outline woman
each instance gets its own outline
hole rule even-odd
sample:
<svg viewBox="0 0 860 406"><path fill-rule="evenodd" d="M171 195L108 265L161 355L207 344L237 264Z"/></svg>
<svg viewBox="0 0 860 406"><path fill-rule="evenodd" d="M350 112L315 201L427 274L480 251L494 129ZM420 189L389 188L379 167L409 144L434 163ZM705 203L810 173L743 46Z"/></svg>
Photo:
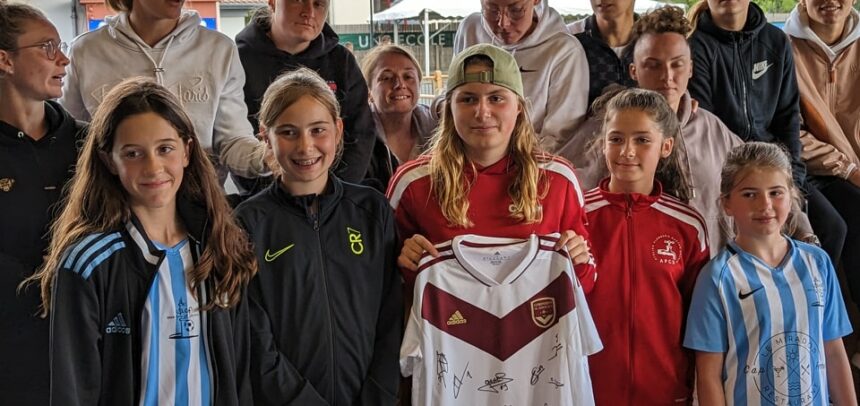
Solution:
<svg viewBox="0 0 860 406"><path fill-rule="evenodd" d="M430 137L437 124L436 119L432 116L430 107L418 103L422 73L417 60L408 50L397 45L384 45L373 48L363 59L362 72L370 90L369 104L376 128L378 138L391 154L383 154L384 162L371 162L372 166L386 168L387 178L381 180L386 186L392 172L399 164L414 159L427 148Z"/></svg>
<svg viewBox="0 0 860 406"><path fill-rule="evenodd" d="M267 172L264 162L265 145L256 140L248 120L242 90L245 80L236 46L224 35L201 26L201 18L195 11L181 10L184 1L168 2L160 0L109 0L108 5L119 12L117 16L107 17L105 26L80 36L72 43L69 56L72 62L67 69L68 76L60 102L76 118L87 120L93 115L109 90L122 80L137 76L151 77L180 98L207 153L214 158L222 181L226 175L224 168L243 176L254 177Z"/></svg>
<svg viewBox="0 0 860 406"><path fill-rule="evenodd" d="M860 60L860 13L853 9L850 0L827 2L819 0L807 0L799 3L790 15L784 29L791 41L800 91L801 116L802 120L800 137L803 148L801 154L810 175L810 181L826 198L835 210L831 213L846 224L847 232L841 258L846 274L850 293L855 304L860 303L860 251L847 248L860 245L860 213L856 209L856 202L860 202L860 124L856 117L860 104L860 84L854 68ZM860 352L852 356L852 363L860 368Z"/></svg>
<svg viewBox="0 0 860 406"><path fill-rule="evenodd" d="M387 194L394 210L399 236L405 238L398 263L405 271L407 288L411 288L420 258L425 251L438 255L433 245L467 233L498 237L523 238L533 234L563 233L554 249L568 248L586 293L595 280L593 264L588 250L582 196L573 170L568 163L540 150L526 110L519 67L511 54L487 43L468 48L456 56L449 70L444 115L427 155L401 166L390 185Z"/></svg>
<svg viewBox="0 0 860 406"><path fill-rule="evenodd" d="M64 52L66 48L54 26L40 10L26 4L10 4L0 0L0 65L0 182L0 290L0 332L0 359L9 367L0 372L0 404L43 405L48 402L48 322L36 316L39 304L38 289L26 289L17 294L16 287L40 265L48 243L46 233L53 219L54 204L60 199L63 187L73 174L72 170L77 157L76 143L82 138L84 123L75 121L54 99L61 95L64 70L69 61Z"/></svg>

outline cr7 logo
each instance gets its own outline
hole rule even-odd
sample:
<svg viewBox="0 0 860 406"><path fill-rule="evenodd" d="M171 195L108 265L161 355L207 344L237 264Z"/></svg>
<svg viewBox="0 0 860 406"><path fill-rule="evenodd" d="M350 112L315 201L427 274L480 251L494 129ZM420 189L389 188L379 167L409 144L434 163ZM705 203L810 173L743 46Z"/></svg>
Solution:
<svg viewBox="0 0 860 406"><path fill-rule="evenodd" d="M357 255L361 255L364 250L363 240L362 239L361 232L352 228L347 227L349 246L353 254Z"/></svg>

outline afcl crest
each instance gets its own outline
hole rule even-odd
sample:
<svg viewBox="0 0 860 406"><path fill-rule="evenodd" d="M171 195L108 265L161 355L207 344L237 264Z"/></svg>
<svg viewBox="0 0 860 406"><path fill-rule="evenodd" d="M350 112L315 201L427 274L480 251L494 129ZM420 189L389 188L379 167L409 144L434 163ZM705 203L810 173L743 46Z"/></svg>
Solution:
<svg viewBox="0 0 860 406"><path fill-rule="evenodd" d="M534 323L541 328L547 328L552 325L556 318L556 304L554 298L546 297L545 298L541 298L531 301L531 312Z"/></svg>

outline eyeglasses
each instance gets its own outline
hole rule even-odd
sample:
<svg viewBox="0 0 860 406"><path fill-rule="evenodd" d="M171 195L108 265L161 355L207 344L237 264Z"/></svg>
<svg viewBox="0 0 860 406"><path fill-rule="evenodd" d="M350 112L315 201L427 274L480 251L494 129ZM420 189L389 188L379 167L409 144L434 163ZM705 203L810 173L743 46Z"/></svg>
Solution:
<svg viewBox="0 0 860 406"><path fill-rule="evenodd" d="M11 51L17 51L22 49L39 47L44 49L45 52L48 59L52 61L56 59L57 55L57 51L59 51L66 55L68 48L68 44L65 42L54 43L53 39L45 42L24 46L9 50Z"/></svg>
<svg viewBox="0 0 860 406"><path fill-rule="evenodd" d="M496 22L500 20L503 14L510 20L519 20L525 17L527 9L526 5L527 1L519 4L506 7L501 9L495 8L485 8L481 11L488 21Z"/></svg>

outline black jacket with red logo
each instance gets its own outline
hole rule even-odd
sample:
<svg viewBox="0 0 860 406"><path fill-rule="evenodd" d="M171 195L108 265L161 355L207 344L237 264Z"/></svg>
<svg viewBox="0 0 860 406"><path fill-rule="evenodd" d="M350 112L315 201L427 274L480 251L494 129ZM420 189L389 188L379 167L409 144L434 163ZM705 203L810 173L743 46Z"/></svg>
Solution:
<svg viewBox="0 0 860 406"><path fill-rule="evenodd" d="M237 215L250 234L261 267L249 287L253 336L251 374L256 405L351 405L382 406L395 404L399 375L398 359L402 326L402 290L400 277L395 265L397 250L393 214L384 196L371 188L346 183L331 175L327 192L321 195L291 196L276 182L238 207Z"/></svg>

